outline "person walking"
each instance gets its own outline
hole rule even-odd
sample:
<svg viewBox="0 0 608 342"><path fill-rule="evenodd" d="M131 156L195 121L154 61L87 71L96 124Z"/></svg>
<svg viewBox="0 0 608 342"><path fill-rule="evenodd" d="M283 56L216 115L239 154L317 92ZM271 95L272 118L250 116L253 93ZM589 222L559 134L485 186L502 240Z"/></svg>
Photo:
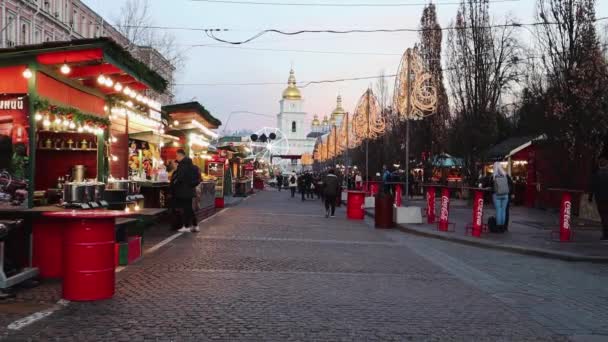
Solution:
<svg viewBox="0 0 608 342"><path fill-rule="evenodd" d="M173 172L170 183L174 209L178 208L181 213L174 212L180 216L182 228L179 229L180 232L188 232L186 231L198 232L199 230L198 226L192 227L194 213L193 210L192 202L195 195L195 187L200 183L198 180L200 175L197 177L195 169L191 159L187 157L185 152L182 148L177 151L177 160L178 164L176 170Z"/></svg>
<svg viewBox="0 0 608 342"><path fill-rule="evenodd" d="M506 212L509 200L510 188L511 182L508 175L499 162L495 162L493 166L492 186L493 192L493 201L496 212L496 223L498 231L502 232L505 231L506 221Z"/></svg>
<svg viewBox="0 0 608 342"><path fill-rule="evenodd" d="M323 184L323 191L325 203L326 218L330 217L335 217L335 210L336 204L339 188L339 181L333 169L329 169L328 174L324 177Z"/></svg>
<svg viewBox="0 0 608 342"><path fill-rule="evenodd" d="M301 194L301 200L304 201L305 201L305 197L306 191L305 187L306 179L306 175L304 174L300 174L297 181L298 192Z"/></svg>
<svg viewBox="0 0 608 342"><path fill-rule="evenodd" d="M363 188L363 180L361 174L357 171L355 175L355 189L359 191L361 191Z"/></svg>
<svg viewBox="0 0 608 342"><path fill-rule="evenodd" d="M306 198L310 199L314 199L313 189L314 187L313 181L313 177L311 173L310 172L306 172L305 185Z"/></svg>
<svg viewBox="0 0 608 342"><path fill-rule="evenodd" d="M382 175L383 189L385 194L390 194L390 184L388 184L391 180L391 173L386 165L383 165L383 171Z"/></svg>
<svg viewBox="0 0 608 342"><path fill-rule="evenodd" d="M281 173L278 173L276 177L278 190L280 192L282 188L283 184L283 177Z"/></svg>
<svg viewBox="0 0 608 342"><path fill-rule="evenodd" d="M591 181L591 189L589 198L590 203L594 198L601 219L602 229L602 234L601 241L608 241L608 159L605 157L601 157L598 162L598 169L593 175Z"/></svg>
<svg viewBox="0 0 608 342"><path fill-rule="evenodd" d="M297 188L298 177L294 171L289 178L289 186L291 193L291 197L294 199Z"/></svg>

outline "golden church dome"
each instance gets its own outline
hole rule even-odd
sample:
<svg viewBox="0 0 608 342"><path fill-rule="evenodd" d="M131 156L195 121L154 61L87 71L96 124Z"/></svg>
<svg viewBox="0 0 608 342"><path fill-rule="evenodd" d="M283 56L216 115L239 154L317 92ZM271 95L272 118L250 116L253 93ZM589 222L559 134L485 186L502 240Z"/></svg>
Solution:
<svg viewBox="0 0 608 342"><path fill-rule="evenodd" d="M314 115L314 118L312 122L312 126L315 127L320 126L321 124L318 118L318 115Z"/></svg>
<svg viewBox="0 0 608 342"><path fill-rule="evenodd" d="M332 113L331 115L332 119L336 119L339 116L344 116L346 112L345 111L342 106L342 98L339 94L337 98L337 103L336 107Z"/></svg>
<svg viewBox="0 0 608 342"><path fill-rule="evenodd" d="M290 74L288 81L288 86L283 92L283 96L282 94L283 99L290 100L298 100L302 99L300 91L297 87L296 85L296 81L294 71L295 70L291 69Z"/></svg>
<svg viewBox="0 0 608 342"><path fill-rule="evenodd" d="M325 126L329 124L329 121L327 116L324 116L324 118L322 124Z"/></svg>

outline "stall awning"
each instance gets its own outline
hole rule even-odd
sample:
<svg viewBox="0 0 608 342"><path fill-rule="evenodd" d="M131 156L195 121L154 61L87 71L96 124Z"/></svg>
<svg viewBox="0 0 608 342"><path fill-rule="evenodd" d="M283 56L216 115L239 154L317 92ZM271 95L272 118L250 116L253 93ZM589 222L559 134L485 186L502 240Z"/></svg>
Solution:
<svg viewBox="0 0 608 342"><path fill-rule="evenodd" d="M488 161L499 161L504 160L530 146L531 146L534 141L541 140L545 138L544 134L539 136L531 136L513 137L509 138L494 146L487 151L484 158Z"/></svg>
<svg viewBox="0 0 608 342"><path fill-rule="evenodd" d="M142 132L129 134L129 138L135 139L136 140L145 141L150 143L157 144L161 142L166 143L174 141L178 141L179 143L179 138L171 135L163 134L159 134L153 131L145 131L147 132Z"/></svg>
<svg viewBox="0 0 608 342"><path fill-rule="evenodd" d="M431 157L431 163L434 167L445 168L458 167L462 167L464 164L462 158L457 158L445 153Z"/></svg>
<svg viewBox="0 0 608 342"><path fill-rule="evenodd" d="M86 86L94 86L100 74L111 77L114 81L138 91L145 90L149 88L161 93L167 89L167 81L156 72L134 57L111 38L101 37L102 38L81 39L66 41L45 42L40 44L24 45L15 47L0 49L0 61L14 61L18 63L29 58L34 58L42 67L58 73L58 67L64 64L68 65L71 70L67 77ZM112 87L102 88L104 93L111 94L118 92Z"/></svg>
<svg viewBox="0 0 608 342"><path fill-rule="evenodd" d="M177 128L182 129L196 128L197 127L191 124L192 120L197 120L199 116L205 124L207 122L207 127L212 129L217 128L222 124L220 120L216 118L198 102L189 102L164 106L162 106L163 111L174 117L180 122Z"/></svg>

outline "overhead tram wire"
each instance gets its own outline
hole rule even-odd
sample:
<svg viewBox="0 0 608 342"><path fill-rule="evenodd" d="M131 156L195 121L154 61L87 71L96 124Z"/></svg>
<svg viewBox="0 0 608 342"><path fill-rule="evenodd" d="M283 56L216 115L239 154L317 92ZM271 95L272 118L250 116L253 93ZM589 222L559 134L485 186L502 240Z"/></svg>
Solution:
<svg viewBox="0 0 608 342"><path fill-rule="evenodd" d="M242 45L255 40L269 33L274 33L287 36L293 36L303 34L321 33L330 34L343 34L366 33L389 33L406 32L419 33L425 31L439 31L462 30L467 30L472 28L470 27L465 27L461 28L453 27L442 27L438 28L430 28L425 29L417 28L376 29L362 29L340 30L308 30L286 31L275 29L269 29L261 31L246 40L238 41L230 41L220 38L215 35L215 32L224 31L228 30L212 29L203 30L208 37L219 42L232 45ZM526 26L559 25L559 23L551 22L544 22L522 23L512 22L510 23L490 25L478 28L488 28L486 29L497 28L504 28L508 27L521 28ZM589 22L596 22L608 19L608 17L600 17Z"/></svg>
<svg viewBox="0 0 608 342"><path fill-rule="evenodd" d="M216 4L238 5L273 6L321 7L403 7L424 6L428 5L428 2L412 2L390 3L343 3L321 2L293 2L295 3L281 2L255 1L223 0L190 0L194 2L202 2ZM450 1L446 2L436 2L435 5L459 5L462 3L458 1ZM490 3L497 3L518 2L522 0L491 0Z"/></svg>
<svg viewBox="0 0 608 342"><path fill-rule="evenodd" d="M298 87L305 88L311 85L315 84L334 83L350 81L354 81L374 79L383 78L391 78L396 76L396 74L391 74L389 75L366 76L360 77L346 78L342 78L327 80L308 81L304 82L298 82ZM176 86L255 86L278 85L284 85L286 82L247 82L243 83L179 83L173 84Z"/></svg>
<svg viewBox="0 0 608 342"><path fill-rule="evenodd" d="M322 54L352 55L357 55L390 56L401 56L403 53L394 53L372 52L367 52L363 51L359 52L355 51L337 51L315 50L284 49L266 48L244 47L240 46L220 45L197 44L193 44L188 47L194 48L199 47L232 49L236 49L258 51L285 52L307 53Z"/></svg>
<svg viewBox="0 0 608 342"><path fill-rule="evenodd" d="M360 77L340 78L325 80L306 81L298 82L298 87L305 88L312 85L334 83L367 80L385 78L393 78L397 76L397 74L389 74L385 75L365 76ZM211 87L218 86L255 86L284 85L286 82L246 82L244 83L176 83L175 86L207 86ZM542 58L542 56L524 56L518 59L522 61ZM450 67L440 69L443 71L447 71L456 70L456 68Z"/></svg>

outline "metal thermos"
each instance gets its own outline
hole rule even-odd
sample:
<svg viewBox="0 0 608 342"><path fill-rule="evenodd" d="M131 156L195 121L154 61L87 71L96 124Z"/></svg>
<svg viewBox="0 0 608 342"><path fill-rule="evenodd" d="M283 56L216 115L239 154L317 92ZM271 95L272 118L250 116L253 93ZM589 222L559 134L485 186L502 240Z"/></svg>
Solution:
<svg viewBox="0 0 608 342"><path fill-rule="evenodd" d="M86 173L86 166L82 165L75 165L72 170L72 182L83 182L85 181Z"/></svg>

